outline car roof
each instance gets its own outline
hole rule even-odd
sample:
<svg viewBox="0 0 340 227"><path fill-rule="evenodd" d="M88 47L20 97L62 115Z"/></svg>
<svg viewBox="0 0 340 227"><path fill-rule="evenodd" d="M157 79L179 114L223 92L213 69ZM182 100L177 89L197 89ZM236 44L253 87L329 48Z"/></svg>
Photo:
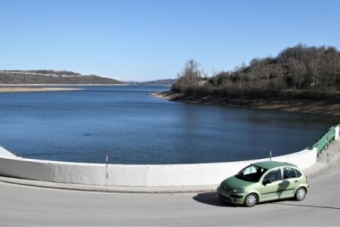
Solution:
<svg viewBox="0 0 340 227"><path fill-rule="evenodd" d="M297 167L296 165L288 163L273 161L260 161L262 162L253 163L253 165L263 168L268 169L276 168L277 167L288 166L293 167Z"/></svg>

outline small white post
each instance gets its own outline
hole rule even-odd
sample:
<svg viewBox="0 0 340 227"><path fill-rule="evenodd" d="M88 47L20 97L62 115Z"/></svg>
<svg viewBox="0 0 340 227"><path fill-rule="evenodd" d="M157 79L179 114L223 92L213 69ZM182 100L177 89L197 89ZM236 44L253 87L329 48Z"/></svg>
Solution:
<svg viewBox="0 0 340 227"><path fill-rule="evenodd" d="M106 150L106 181L108 181L108 150Z"/></svg>
<svg viewBox="0 0 340 227"><path fill-rule="evenodd" d="M270 145L270 162L272 158L272 147Z"/></svg>

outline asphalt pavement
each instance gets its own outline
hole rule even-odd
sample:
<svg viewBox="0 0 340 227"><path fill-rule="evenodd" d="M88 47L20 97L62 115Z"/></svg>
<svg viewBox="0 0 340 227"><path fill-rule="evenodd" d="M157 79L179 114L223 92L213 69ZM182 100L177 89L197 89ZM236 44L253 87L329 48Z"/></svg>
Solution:
<svg viewBox="0 0 340 227"><path fill-rule="evenodd" d="M312 174L308 180L310 187L306 198L302 201L287 200L258 204L252 208L231 205L221 202L217 197L216 192L146 194L136 193L114 193L61 190L23 186L15 184L0 183L0 226L305 226L339 226L340 196L340 162L338 150L339 146L334 143L335 147L331 163L314 166L311 170ZM320 162L324 162L320 156ZM320 171L317 175L315 171Z"/></svg>

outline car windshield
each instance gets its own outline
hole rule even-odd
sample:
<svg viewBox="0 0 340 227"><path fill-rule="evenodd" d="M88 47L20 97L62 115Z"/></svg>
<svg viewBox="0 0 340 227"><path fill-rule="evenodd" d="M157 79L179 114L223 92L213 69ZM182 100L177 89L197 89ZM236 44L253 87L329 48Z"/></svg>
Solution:
<svg viewBox="0 0 340 227"><path fill-rule="evenodd" d="M262 176L267 170L268 169L263 168L253 165L249 165L240 171L235 177L246 181L254 182L258 182Z"/></svg>

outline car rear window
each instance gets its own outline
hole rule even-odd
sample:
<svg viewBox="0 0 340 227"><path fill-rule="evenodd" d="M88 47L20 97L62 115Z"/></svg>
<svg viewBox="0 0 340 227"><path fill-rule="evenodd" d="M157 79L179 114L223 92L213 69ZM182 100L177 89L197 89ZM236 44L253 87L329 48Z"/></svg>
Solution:
<svg viewBox="0 0 340 227"><path fill-rule="evenodd" d="M297 176L297 177L301 177L302 175L302 174L299 170L295 169Z"/></svg>

